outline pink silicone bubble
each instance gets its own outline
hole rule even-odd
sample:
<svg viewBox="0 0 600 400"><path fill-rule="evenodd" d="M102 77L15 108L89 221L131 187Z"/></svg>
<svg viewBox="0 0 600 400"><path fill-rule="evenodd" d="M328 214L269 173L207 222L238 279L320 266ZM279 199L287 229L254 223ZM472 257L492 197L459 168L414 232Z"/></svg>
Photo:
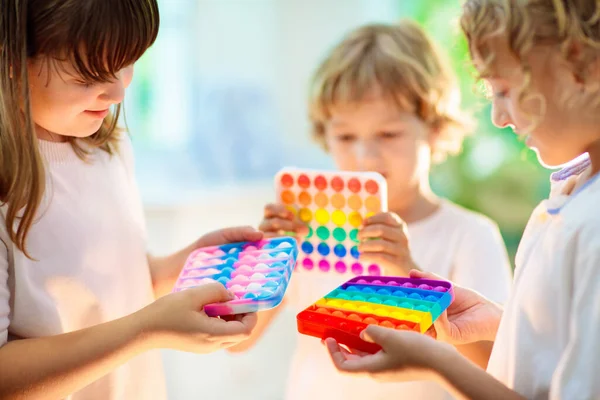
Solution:
<svg viewBox="0 0 600 400"><path fill-rule="evenodd" d="M218 257L222 256L226 254L224 251L220 250L215 250L213 253L214 256Z"/></svg>
<svg viewBox="0 0 600 400"><path fill-rule="evenodd" d="M373 264L368 267L368 274L374 276L380 276L381 274L381 270L379 266L374 264Z"/></svg>
<svg viewBox="0 0 600 400"><path fill-rule="evenodd" d="M308 270L312 270L314 267L314 263L311 259L307 258L305 258L302 263L304 268Z"/></svg>
<svg viewBox="0 0 600 400"><path fill-rule="evenodd" d="M335 268L338 273L345 273L347 270L347 268L343 261L339 261L335 263Z"/></svg>
<svg viewBox="0 0 600 400"><path fill-rule="evenodd" d="M213 279L209 278L204 278L200 280L199 285L205 284L217 282Z"/></svg>
<svg viewBox="0 0 600 400"><path fill-rule="evenodd" d="M328 261L324 260L320 260L319 263L319 269L324 272L328 272L330 269L330 265Z"/></svg>
<svg viewBox="0 0 600 400"><path fill-rule="evenodd" d="M359 284L368 284L369 282L367 280L363 279L360 279L356 282Z"/></svg>
<svg viewBox="0 0 600 400"><path fill-rule="evenodd" d="M204 270L189 270L184 273L184 276L192 278L193 277L197 277L202 276L206 274Z"/></svg>
<svg viewBox="0 0 600 400"><path fill-rule="evenodd" d="M376 280L372 281L373 284L377 284L379 285L383 283L381 280Z"/></svg>
<svg viewBox="0 0 600 400"><path fill-rule="evenodd" d="M426 284L422 284L418 286L419 289L426 290L430 290L433 288L429 285Z"/></svg>
<svg viewBox="0 0 600 400"><path fill-rule="evenodd" d="M239 282L246 282L250 280L248 276L239 274L241 275L239 275L235 276L232 280L232 281Z"/></svg>
<svg viewBox="0 0 600 400"><path fill-rule="evenodd" d="M239 292L245 290L245 287L241 285L237 284L230 286L229 290L235 292Z"/></svg>
<svg viewBox="0 0 600 400"><path fill-rule="evenodd" d="M351 268L352 273L356 275L359 275L363 273L363 267L362 265L358 263L354 263Z"/></svg>
<svg viewBox="0 0 600 400"><path fill-rule="evenodd" d="M253 246L249 246L244 249L246 251L253 251L258 250L257 247Z"/></svg>
<svg viewBox="0 0 600 400"><path fill-rule="evenodd" d="M448 289L442 286L438 286L433 289L433 290L439 292L446 292L447 290Z"/></svg>
<svg viewBox="0 0 600 400"><path fill-rule="evenodd" d="M394 281L388 281L387 284L393 286L398 286L399 284L398 282Z"/></svg>
<svg viewBox="0 0 600 400"><path fill-rule="evenodd" d="M249 272L253 271L253 268L251 266L247 265L242 265L236 269L237 271L241 273L242 272Z"/></svg>
<svg viewBox="0 0 600 400"><path fill-rule="evenodd" d="M182 280L179 286L183 288L197 286L200 284L200 280L194 279L192 279Z"/></svg>
<svg viewBox="0 0 600 400"><path fill-rule="evenodd" d="M414 283L407 282L403 284L402 283L402 287L409 288L416 288L416 285L412 284Z"/></svg>
<svg viewBox="0 0 600 400"><path fill-rule="evenodd" d="M239 258L240 261L252 261L256 260L256 257L252 255L244 255Z"/></svg>

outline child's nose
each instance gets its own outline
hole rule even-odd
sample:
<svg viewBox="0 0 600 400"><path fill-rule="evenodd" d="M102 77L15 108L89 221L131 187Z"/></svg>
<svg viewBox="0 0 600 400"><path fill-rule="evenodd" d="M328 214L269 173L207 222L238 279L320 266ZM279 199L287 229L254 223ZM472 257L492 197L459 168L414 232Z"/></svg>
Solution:
<svg viewBox="0 0 600 400"><path fill-rule="evenodd" d="M381 154L381 150L379 145L373 141L366 141L362 143L361 142L360 147L358 160L359 162L359 168L364 171L377 171L381 163L382 159Z"/></svg>
<svg viewBox="0 0 600 400"><path fill-rule="evenodd" d="M498 102L492 102L492 114L491 118L494 125L499 128L504 128L511 124L511 121L508 113L506 109L502 104L498 104Z"/></svg>

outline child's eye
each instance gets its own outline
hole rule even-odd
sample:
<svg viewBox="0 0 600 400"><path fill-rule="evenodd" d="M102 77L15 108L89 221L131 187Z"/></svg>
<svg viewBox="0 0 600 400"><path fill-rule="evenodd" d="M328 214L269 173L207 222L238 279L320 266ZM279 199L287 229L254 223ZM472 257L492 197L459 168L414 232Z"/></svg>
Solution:
<svg viewBox="0 0 600 400"><path fill-rule="evenodd" d="M354 140L355 138L355 136L351 134L340 134L336 136L336 140L342 142L350 142Z"/></svg>
<svg viewBox="0 0 600 400"><path fill-rule="evenodd" d="M381 138L386 139L393 139L398 137L399 135L398 133L394 132L380 132L379 135Z"/></svg>
<svg viewBox="0 0 600 400"><path fill-rule="evenodd" d="M493 93L493 97L496 98L504 98L508 96L508 90L504 90L500 91L497 91Z"/></svg>
<svg viewBox="0 0 600 400"><path fill-rule="evenodd" d="M93 83L82 81L75 81L76 84L84 88L89 88L94 85L93 84Z"/></svg>

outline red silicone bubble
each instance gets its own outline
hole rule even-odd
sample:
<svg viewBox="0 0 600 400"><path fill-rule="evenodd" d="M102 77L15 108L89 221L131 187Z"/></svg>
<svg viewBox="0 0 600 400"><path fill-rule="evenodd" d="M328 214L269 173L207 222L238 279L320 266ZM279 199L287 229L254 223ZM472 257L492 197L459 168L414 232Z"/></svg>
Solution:
<svg viewBox="0 0 600 400"><path fill-rule="evenodd" d="M342 178L336 176L336 177L333 178L331 182L331 187L337 192L339 192L343 190L344 188L344 182L342 179Z"/></svg>
<svg viewBox="0 0 600 400"><path fill-rule="evenodd" d="M327 180L322 176L320 175L316 177L314 181L315 187L319 190L325 190L327 187Z"/></svg>
<svg viewBox="0 0 600 400"><path fill-rule="evenodd" d="M351 178L348 182L348 187L350 191L354 193L358 193L361 189L361 185L360 181L356 178Z"/></svg>
<svg viewBox="0 0 600 400"><path fill-rule="evenodd" d="M285 187L290 187L293 185L294 181L293 177L289 174L283 174L281 177L281 184Z"/></svg>
<svg viewBox="0 0 600 400"><path fill-rule="evenodd" d="M299 186L306 189L307 188L310 186L310 180L307 175L301 174L298 178L298 182Z"/></svg>
<svg viewBox="0 0 600 400"><path fill-rule="evenodd" d="M375 194L378 192L379 188L378 183L373 180L368 180L365 184L365 188L367 192L374 195Z"/></svg>

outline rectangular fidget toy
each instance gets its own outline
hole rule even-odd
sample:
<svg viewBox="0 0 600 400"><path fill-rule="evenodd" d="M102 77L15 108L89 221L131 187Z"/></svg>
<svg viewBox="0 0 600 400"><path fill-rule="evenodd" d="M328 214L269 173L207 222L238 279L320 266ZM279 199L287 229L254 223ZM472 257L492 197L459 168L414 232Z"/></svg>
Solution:
<svg viewBox="0 0 600 400"><path fill-rule="evenodd" d="M359 261L358 245L359 241L357 235L364 219L378 212L387 211L387 182L381 174L372 172L324 171L290 168L284 168L275 175L275 182L277 201L283 204L309 226L309 233L300 243L298 263L301 271L317 271L328 274L381 275L380 266L373 264L365 265Z"/></svg>
<svg viewBox="0 0 600 400"><path fill-rule="evenodd" d="M323 339L330 337L351 348L371 353L375 353L381 349L378 345L363 341L358 335L370 324L376 324L385 327L400 330L409 330L424 333L451 303L454 297L453 285L448 281L395 277L362 276L351 279L337 288L297 315L298 332Z"/></svg>
<svg viewBox="0 0 600 400"><path fill-rule="evenodd" d="M207 315L214 316L239 314L258 311L273 308L280 304L287 288L293 270L296 262L298 252L296 239L289 237L266 239L259 242L242 242L202 248L198 249L191 253L186 262L175 286L173 292L179 291L216 281L221 283L234 294L235 299L224 303L207 304L204 308Z"/></svg>

